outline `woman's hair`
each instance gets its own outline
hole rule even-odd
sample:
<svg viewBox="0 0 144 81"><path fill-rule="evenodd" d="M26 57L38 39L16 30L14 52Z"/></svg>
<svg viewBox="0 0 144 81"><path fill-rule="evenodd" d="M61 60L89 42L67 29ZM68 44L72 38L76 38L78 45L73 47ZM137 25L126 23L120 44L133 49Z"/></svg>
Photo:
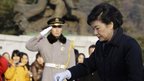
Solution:
<svg viewBox="0 0 144 81"><path fill-rule="evenodd" d="M7 52L5 52L1 55L4 56L6 54L10 56L11 55Z"/></svg>
<svg viewBox="0 0 144 81"><path fill-rule="evenodd" d="M36 55L36 61L38 57L42 57L41 56L39 51Z"/></svg>
<svg viewBox="0 0 144 81"><path fill-rule="evenodd" d="M7 55L8 55L8 59L10 59L10 54L8 52L4 52L2 55L2 56Z"/></svg>
<svg viewBox="0 0 144 81"><path fill-rule="evenodd" d="M89 46L89 50L90 48L94 48L97 47L93 44Z"/></svg>
<svg viewBox="0 0 144 81"><path fill-rule="evenodd" d="M84 53L79 53L78 57L81 55L83 55L85 59L85 56Z"/></svg>
<svg viewBox="0 0 144 81"><path fill-rule="evenodd" d="M78 58L80 55L84 56L84 60L85 58L85 57L84 53L79 53L76 60L76 63L78 63Z"/></svg>
<svg viewBox="0 0 144 81"><path fill-rule="evenodd" d="M18 50L13 50L11 58L12 60L15 55L17 56L20 56L19 52L21 51Z"/></svg>
<svg viewBox="0 0 144 81"><path fill-rule="evenodd" d="M120 28L123 23L122 17L123 19L123 17L120 11L115 7L107 3L102 3L94 7L90 14L89 13L87 23L90 25L93 21L97 20L101 20L102 22L106 24L110 24L112 21L114 25L114 29L118 28L119 26Z"/></svg>

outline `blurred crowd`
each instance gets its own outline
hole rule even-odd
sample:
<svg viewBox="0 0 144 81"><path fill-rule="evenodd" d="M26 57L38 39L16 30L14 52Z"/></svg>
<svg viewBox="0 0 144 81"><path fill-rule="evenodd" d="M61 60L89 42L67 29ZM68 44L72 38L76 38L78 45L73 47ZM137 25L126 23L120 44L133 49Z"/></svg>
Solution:
<svg viewBox="0 0 144 81"><path fill-rule="evenodd" d="M39 81L42 75L43 65L44 67L44 61L39 52L38 54L37 52L36 57L36 58L34 62L30 65L29 62L29 58L27 53L19 51L20 50L13 50L12 55L11 53L11 57L10 54L8 52L4 52L0 57L4 59L5 59L5 67L1 66L1 67L0 71L2 69L6 69L2 72L1 73L1 79L0 81ZM4 62L0 61L2 62L1 64Z"/></svg>
<svg viewBox="0 0 144 81"><path fill-rule="evenodd" d="M21 51L16 49L17 50L13 50L12 54L11 54L7 52L3 52L5 53L1 54L0 59L0 71L1 69L0 74L1 76L0 81L41 81L45 63L43 58L39 52L34 56L36 57L34 62L30 65L29 62L29 57L27 53ZM76 79L76 81L100 81L99 78L99 77L96 72L92 73L91 75L83 77ZM81 63L83 63L85 58L86 58L84 53L78 53L80 52L76 49L74 49L75 54L75 58L76 64ZM90 45L88 49L88 50L90 56L95 49L95 45ZM97 76L98 77L93 77L93 76Z"/></svg>

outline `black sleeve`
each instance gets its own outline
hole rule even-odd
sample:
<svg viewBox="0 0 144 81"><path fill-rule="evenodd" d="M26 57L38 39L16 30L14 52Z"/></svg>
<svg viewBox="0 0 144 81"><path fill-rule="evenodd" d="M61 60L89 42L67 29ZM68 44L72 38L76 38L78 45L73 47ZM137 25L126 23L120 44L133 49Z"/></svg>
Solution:
<svg viewBox="0 0 144 81"><path fill-rule="evenodd" d="M130 40L128 46L128 52L125 59L126 59L126 63L128 70L128 81L144 81L142 80L143 74L143 69L142 60L142 56L141 49L137 42L133 39L134 40Z"/></svg>
<svg viewBox="0 0 144 81"><path fill-rule="evenodd" d="M72 66L74 67L67 69L71 72L72 76L71 79L75 79L80 77L85 76L95 71L96 69L95 55L95 51L94 50L93 55L92 53L90 57L85 59L84 63L79 64L75 66Z"/></svg>

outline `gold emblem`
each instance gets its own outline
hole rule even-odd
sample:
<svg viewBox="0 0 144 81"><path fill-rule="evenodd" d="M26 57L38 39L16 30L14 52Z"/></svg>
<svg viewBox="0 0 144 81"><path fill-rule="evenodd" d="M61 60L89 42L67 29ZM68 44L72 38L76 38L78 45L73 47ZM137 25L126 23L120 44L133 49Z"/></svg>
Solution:
<svg viewBox="0 0 144 81"><path fill-rule="evenodd" d="M61 51L64 51L65 48L62 46L61 49Z"/></svg>
<svg viewBox="0 0 144 81"><path fill-rule="evenodd" d="M58 18L55 19L56 22L60 22Z"/></svg>
<svg viewBox="0 0 144 81"><path fill-rule="evenodd" d="M59 50L64 51L65 48L61 42L61 49Z"/></svg>

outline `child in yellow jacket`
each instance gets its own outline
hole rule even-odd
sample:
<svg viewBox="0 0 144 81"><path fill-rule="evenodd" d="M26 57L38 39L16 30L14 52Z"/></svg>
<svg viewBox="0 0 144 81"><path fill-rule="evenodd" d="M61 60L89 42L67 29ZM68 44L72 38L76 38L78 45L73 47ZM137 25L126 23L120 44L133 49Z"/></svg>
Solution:
<svg viewBox="0 0 144 81"><path fill-rule="evenodd" d="M18 52L17 56L16 54L14 55L12 55L12 60L10 64L12 65L7 69L7 71L5 73L5 77L6 81L30 81L30 71L27 69L29 68L28 65L28 55L27 54L22 52ZM18 58L17 59L19 58L19 62L16 63L14 59Z"/></svg>

